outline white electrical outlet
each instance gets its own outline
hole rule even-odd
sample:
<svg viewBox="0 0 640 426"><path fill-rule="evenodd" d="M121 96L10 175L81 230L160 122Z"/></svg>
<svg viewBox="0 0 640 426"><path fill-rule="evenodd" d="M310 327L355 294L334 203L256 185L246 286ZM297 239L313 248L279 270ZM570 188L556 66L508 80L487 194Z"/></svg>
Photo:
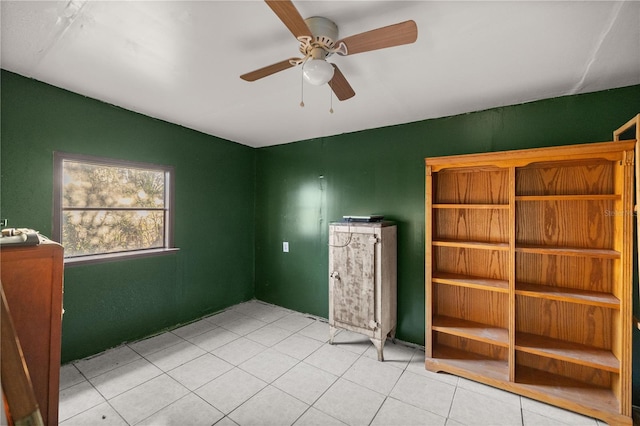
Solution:
<svg viewBox="0 0 640 426"><path fill-rule="evenodd" d="M287 242L283 242L282 246L283 252L287 253L288 251L289 253L289 243Z"/></svg>

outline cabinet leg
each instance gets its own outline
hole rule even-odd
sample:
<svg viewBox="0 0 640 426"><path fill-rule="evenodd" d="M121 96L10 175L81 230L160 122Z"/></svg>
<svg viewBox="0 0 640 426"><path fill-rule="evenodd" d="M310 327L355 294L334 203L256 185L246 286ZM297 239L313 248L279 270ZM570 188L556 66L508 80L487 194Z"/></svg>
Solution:
<svg viewBox="0 0 640 426"><path fill-rule="evenodd" d="M392 341L395 345L395 338L396 330L396 326L394 326L390 331L388 335L388 336Z"/></svg>
<svg viewBox="0 0 640 426"><path fill-rule="evenodd" d="M334 344L334 340L337 330L337 328L332 326L329 326L329 344L332 345Z"/></svg>
<svg viewBox="0 0 640 426"><path fill-rule="evenodd" d="M378 361L384 361L383 350L384 345L386 338L386 336L381 339L370 338L371 341L376 348L377 350L378 357Z"/></svg>

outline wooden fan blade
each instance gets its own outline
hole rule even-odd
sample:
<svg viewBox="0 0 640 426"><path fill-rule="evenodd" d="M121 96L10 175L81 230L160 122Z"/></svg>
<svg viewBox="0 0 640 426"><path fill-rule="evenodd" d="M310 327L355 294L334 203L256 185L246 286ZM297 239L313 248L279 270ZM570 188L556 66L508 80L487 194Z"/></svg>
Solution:
<svg viewBox="0 0 640 426"><path fill-rule="evenodd" d="M291 58L283 61L261 68L245 74L241 75L240 78L246 81L254 81L268 76L292 67L296 65L291 64ZM297 58L292 58L294 60Z"/></svg>
<svg viewBox="0 0 640 426"><path fill-rule="evenodd" d="M334 68L334 74L332 78L328 83L333 91L337 98L341 101L347 100L355 95L354 91L342 73L336 65L332 64Z"/></svg>
<svg viewBox="0 0 640 426"><path fill-rule="evenodd" d="M348 55L386 48L400 45L414 43L417 39L417 24L412 20L403 22L358 34L345 38L337 42L336 45L342 43L346 46ZM338 50L337 53L342 54Z"/></svg>
<svg viewBox="0 0 640 426"><path fill-rule="evenodd" d="M296 38L303 36L312 37L312 34L301 15L291 1L287 0L264 0L268 5Z"/></svg>

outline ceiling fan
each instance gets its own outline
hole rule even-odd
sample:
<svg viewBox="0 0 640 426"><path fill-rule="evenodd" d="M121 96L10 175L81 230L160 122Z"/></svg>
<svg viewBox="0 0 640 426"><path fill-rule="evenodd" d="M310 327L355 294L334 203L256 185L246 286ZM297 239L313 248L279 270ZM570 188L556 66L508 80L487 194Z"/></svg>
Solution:
<svg viewBox="0 0 640 426"><path fill-rule="evenodd" d="M291 58L239 76L246 81L254 81L295 66L302 65L304 78L311 84L320 85L328 83L338 99L342 101L351 98L356 94L336 64L327 62L326 58L335 53L344 56L412 43L417 40L417 27L415 22L411 20L350 36L342 39L338 39L338 28L335 23L325 17L314 17L303 19L297 9L290 0L264 0L300 43L299 51L304 56L300 58Z"/></svg>

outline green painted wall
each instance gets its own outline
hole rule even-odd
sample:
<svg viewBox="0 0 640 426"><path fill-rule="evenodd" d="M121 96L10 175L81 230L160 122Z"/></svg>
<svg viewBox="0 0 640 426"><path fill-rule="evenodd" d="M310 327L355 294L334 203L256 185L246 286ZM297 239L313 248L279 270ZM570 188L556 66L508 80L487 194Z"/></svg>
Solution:
<svg viewBox="0 0 640 426"><path fill-rule="evenodd" d="M0 217L10 219L10 225L34 227L46 235L51 233L52 154L55 150L174 165L176 169L176 243L182 250L173 255L67 268L65 272L65 315L63 325L63 361L77 359L159 331L254 297L293 309L327 317L328 223L348 214L379 213L398 223L398 338L423 345L424 339L424 157L592 142L610 140L612 131L640 111L640 86L559 98L440 119L430 120L259 149L253 149L124 110L4 71L1 75L1 160ZM634 334L634 394L640 401L640 333ZM290 253L282 253L282 241L290 242Z"/></svg>
<svg viewBox="0 0 640 426"><path fill-rule="evenodd" d="M65 268L65 279L62 362L80 358L197 318L254 297L254 236L255 150L250 148L128 111L50 86L3 70L1 74L1 172L0 217L9 219L9 226L35 228L45 235L51 235L52 217L53 151L88 154L127 160L174 165L176 176L175 242L179 253L164 256Z"/></svg>
<svg viewBox="0 0 640 426"><path fill-rule="evenodd" d="M424 345L424 157L582 143L611 140L612 131L640 112L640 85L628 88L554 99L445 118L371 130L259 149L257 161L256 230L256 296L265 301L326 317L328 313L327 278L328 271L327 224L346 215L382 214L398 223L398 338ZM290 242L290 253L282 253L282 241Z"/></svg>
<svg viewBox="0 0 640 426"><path fill-rule="evenodd" d="M612 140L612 131L640 112L640 85L627 88L553 99L456 116L258 149L257 167L256 224L256 297L275 304L325 317L328 313L328 223L338 220L344 215L382 214L398 223L398 339L424 345L424 213L424 157L583 143ZM634 380L640 397L640 349L636 332L635 369ZM290 253L282 253L282 241L289 241Z"/></svg>

